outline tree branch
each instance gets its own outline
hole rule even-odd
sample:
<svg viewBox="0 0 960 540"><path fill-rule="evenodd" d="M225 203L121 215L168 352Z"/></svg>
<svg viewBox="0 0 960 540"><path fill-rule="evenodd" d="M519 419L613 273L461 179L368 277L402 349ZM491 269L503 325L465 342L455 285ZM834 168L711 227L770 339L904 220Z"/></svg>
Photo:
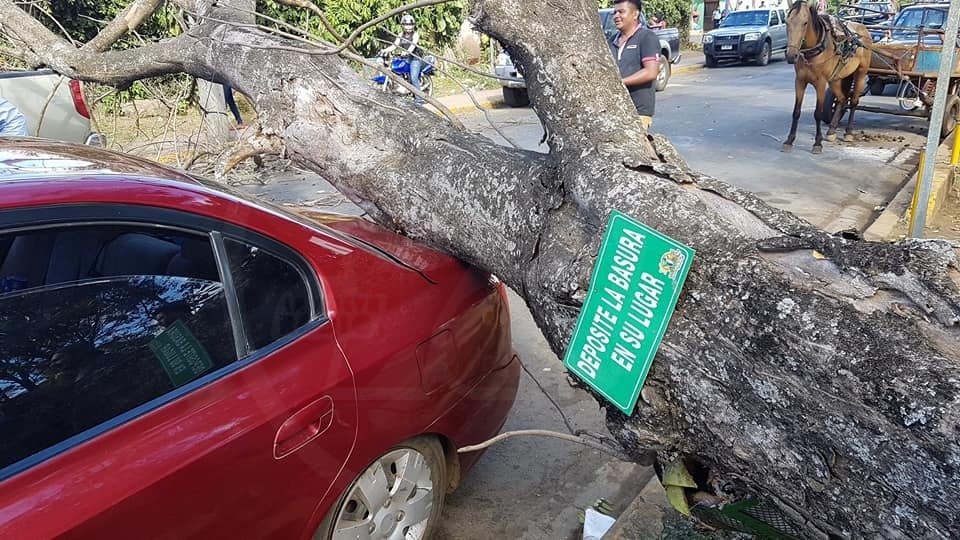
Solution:
<svg viewBox="0 0 960 540"><path fill-rule="evenodd" d="M107 50L125 34L134 30L147 18L153 14L164 0L134 0L91 40L82 46L81 50L100 52Z"/></svg>
<svg viewBox="0 0 960 540"><path fill-rule="evenodd" d="M76 48L50 31L35 19L8 0L0 0L0 32L25 52L25 61L34 66L47 66L68 77L121 86L142 78L185 71L182 59L186 57L185 51L196 40L187 33L160 43L147 44L131 50L98 52Z"/></svg>

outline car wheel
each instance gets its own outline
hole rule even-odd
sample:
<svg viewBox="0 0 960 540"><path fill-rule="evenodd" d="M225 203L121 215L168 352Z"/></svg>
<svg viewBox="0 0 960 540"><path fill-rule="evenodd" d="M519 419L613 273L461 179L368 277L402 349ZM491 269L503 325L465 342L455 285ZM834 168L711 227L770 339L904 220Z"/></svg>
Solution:
<svg viewBox="0 0 960 540"><path fill-rule="evenodd" d="M758 66L766 66L770 62L771 56L771 49L769 41L764 41L761 51L756 60Z"/></svg>
<svg viewBox="0 0 960 540"><path fill-rule="evenodd" d="M957 127L958 121L958 115L960 115L960 98L956 95L950 95L947 97L941 129L941 138L945 138Z"/></svg>
<svg viewBox="0 0 960 540"><path fill-rule="evenodd" d="M416 437L396 446L377 459L355 479L324 519L314 536L314 540L335 540L343 538L381 538L393 540L425 539L430 537L441 514L447 483L446 462L441 444L433 437Z"/></svg>
<svg viewBox="0 0 960 540"><path fill-rule="evenodd" d="M705 66L709 68L713 68L717 66L717 61L715 57L711 55L705 55Z"/></svg>
<svg viewBox="0 0 960 540"><path fill-rule="evenodd" d="M655 91L660 92L666 88L672 73L672 67L669 59L665 55L661 54L659 58L659 69L655 84Z"/></svg>
<svg viewBox="0 0 960 540"><path fill-rule="evenodd" d="M525 88L515 88L503 87L503 96L506 104L511 107L523 107L529 105L529 97Z"/></svg>
<svg viewBox="0 0 960 540"><path fill-rule="evenodd" d="M877 79L870 82L869 89L871 94L877 96L882 95L884 92L886 87L886 83L881 80Z"/></svg>

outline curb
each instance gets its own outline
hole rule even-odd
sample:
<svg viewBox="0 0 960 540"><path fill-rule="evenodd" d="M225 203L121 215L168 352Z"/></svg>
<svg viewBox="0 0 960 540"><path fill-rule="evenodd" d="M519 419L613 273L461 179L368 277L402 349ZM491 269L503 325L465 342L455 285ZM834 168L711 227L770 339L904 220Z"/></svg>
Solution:
<svg viewBox="0 0 960 540"><path fill-rule="evenodd" d="M908 176L903 186L881 214L863 233L863 239L870 241L885 242L899 240L891 237L894 231L899 225L909 223L913 197L917 184L917 180L921 172L918 168ZM948 136L946 140L938 146L935 158L932 187L928 201L927 216L927 223L931 221L942 203L946 199L948 187L953 183L954 175L954 168L950 166L949 162L952 149L952 136Z"/></svg>
<svg viewBox="0 0 960 540"><path fill-rule="evenodd" d="M672 75L694 72L704 69L705 66L703 62L699 63L679 66L672 68ZM505 104L502 98L488 98L478 99L479 106L489 109L504 108ZM472 104L466 105L447 106L452 113L457 114L474 111L478 109Z"/></svg>
<svg viewBox="0 0 960 540"><path fill-rule="evenodd" d="M672 69L672 74L688 73L700 70L705 68L705 63L698 63L696 64L686 65L682 66L678 66Z"/></svg>
<svg viewBox="0 0 960 540"><path fill-rule="evenodd" d="M613 525L601 540L629 540L653 538L660 538L663 532L666 519L671 516L680 515L670 506L658 477L654 474L633 500L615 521Z"/></svg>

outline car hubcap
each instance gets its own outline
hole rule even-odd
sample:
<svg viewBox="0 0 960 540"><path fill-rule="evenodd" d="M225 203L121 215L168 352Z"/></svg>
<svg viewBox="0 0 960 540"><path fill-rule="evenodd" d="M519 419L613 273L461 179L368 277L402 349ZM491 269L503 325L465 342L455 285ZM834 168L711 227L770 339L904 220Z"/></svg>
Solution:
<svg viewBox="0 0 960 540"><path fill-rule="evenodd" d="M389 453L375 462L359 477L350 491L336 519L333 534L333 540L359 539L382 540L421 540L426 530L432 507L433 491L430 466L422 454L412 449L399 449Z"/></svg>

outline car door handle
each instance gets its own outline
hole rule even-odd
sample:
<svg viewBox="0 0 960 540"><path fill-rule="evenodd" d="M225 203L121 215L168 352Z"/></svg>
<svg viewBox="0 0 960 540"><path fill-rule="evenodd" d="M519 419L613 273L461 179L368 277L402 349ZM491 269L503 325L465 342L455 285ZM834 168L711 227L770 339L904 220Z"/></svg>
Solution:
<svg viewBox="0 0 960 540"><path fill-rule="evenodd" d="M333 400L328 396L324 396L300 409L286 420L281 426L276 434L273 447L273 454L275 459L281 459L293 453L321 435L331 426L334 414Z"/></svg>

